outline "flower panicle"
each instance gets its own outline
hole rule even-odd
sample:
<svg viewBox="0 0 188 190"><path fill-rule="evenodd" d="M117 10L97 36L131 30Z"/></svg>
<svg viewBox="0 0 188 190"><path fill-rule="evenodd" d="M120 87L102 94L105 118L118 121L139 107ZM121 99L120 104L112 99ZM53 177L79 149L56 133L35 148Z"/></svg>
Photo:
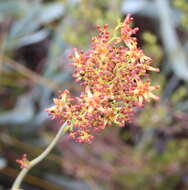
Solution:
<svg viewBox="0 0 188 190"><path fill-rule="evenodd" d="M158 101L159 97L153 94L154 90L159 88L159 85L152 86L149 78L148 71L152 71L159 72L159 69L151 66L152 61L150 57L146 56L142 50L138 48L137 41L134 35L138 30L138 28L131 28L131 25L133 18L128 14L123 23L119 23L112 34L108 30L108 25L101 26L97 26L99 32L97 36L93 37L90 48L87 52L79 51L74 48L74 53L70 58L75 69L73 75L76 79L76 81L80 81L84 89L80 96L75 98L71 98L69 91L66 90L62 92L59 97L54 99L54 106L46 110L52 117L52 119L59 119L61 123L67 121L70 126L70 131L69 138L81 143L91 143L94 136L93 134L104 129L105 127L114 125L123 126L125 122L132 122L136 108L143 107L144 103L153 99Z"/></svg>

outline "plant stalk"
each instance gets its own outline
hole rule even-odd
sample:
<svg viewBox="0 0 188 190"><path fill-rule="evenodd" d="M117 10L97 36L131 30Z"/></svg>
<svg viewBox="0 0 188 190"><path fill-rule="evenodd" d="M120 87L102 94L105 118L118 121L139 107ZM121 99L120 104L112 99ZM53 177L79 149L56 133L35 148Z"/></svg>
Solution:
<svg viewBox="0 0 188 190"><path fill-rule="evenodd" d="M52 141L44 151L45 152L43 152L37 157L31 161L29 163L28 167L22 169L21 171L14 182L12 186L11 190L21 190L20 187L23 180L26 175L29 171L31 169L36 165L41 162L41 161L47 157L47 156L57 143L61 136L65 134L68 128L66 121L60 128L58 132Z"/></svg>

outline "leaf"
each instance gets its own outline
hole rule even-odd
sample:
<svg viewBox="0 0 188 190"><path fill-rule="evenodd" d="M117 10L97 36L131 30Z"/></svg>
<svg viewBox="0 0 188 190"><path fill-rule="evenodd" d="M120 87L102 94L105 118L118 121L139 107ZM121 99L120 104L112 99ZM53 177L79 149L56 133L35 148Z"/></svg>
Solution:
<svg viewBox="0 0 188 190"><path fill-rule="evenodd" d="M45 23L49 23L53 21L63 15L64 11L64 8L62 4L60 3L50 3L47 5L43 5L43 7L40 12L39 17L39 22L45 24Z"/></svg>
<svg viewBox="0 0 188 190"><path fill-rule="evenodd" d="M64 11L63 12L64 8L63 5L59 3L52 3L42 4L38 2L30 2L30 4L26 6L24 6L22 12L24 13L20 19L14 22L7 37L7 47L5 48L12 48L26 45L38 42L46 38L49 33L48 29L39 31L40 32L35 32L44 24L49 23L53 21L63 15Z"/></svg>
<svg viewBox="0 0 188 190"><path fill-rule="evenodd" d="M44 29L45 30L41 30L32 34L24 36L25 37L21 38L17 44L17 46L23 46L36 43L41 41L45 39L49 34L49 31L48 31Z"/></svg>

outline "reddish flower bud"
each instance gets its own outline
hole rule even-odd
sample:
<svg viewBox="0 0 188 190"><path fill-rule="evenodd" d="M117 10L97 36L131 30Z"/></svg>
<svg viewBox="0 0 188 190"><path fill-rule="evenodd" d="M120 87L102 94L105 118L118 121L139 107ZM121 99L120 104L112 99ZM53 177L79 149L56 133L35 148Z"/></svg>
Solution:
<svg viewBox="0 0 188 190"><path fill-rule="evenodd" d="M27 155L25 154L23 154L22 158L15 161L20 164L20 167L21 169L26 168L28 167L30 163L28 159L27 160Z"/></svg>

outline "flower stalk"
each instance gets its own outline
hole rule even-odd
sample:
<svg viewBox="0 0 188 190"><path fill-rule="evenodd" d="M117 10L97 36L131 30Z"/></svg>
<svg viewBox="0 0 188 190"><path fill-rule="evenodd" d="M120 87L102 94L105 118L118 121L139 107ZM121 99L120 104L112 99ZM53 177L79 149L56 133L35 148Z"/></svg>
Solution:
<svg viewBox="0 0 188 190"><path fill-rule="evenodd" d="M22 169L21 171L14 182L12 186L11 190L21 190L20 187L22 182L24 178L30 170L31 169L36 165L46 158L47 156L51 151L57 143L61 136L65 134L68 129L68 126L66 122L60 127L60 128L58 132L52 141L46 149L37 157L31 161L28 161L27 159L27 166L26 164L23 168L21 164ZM25 155L24 158L25 160Z"/></svg>

